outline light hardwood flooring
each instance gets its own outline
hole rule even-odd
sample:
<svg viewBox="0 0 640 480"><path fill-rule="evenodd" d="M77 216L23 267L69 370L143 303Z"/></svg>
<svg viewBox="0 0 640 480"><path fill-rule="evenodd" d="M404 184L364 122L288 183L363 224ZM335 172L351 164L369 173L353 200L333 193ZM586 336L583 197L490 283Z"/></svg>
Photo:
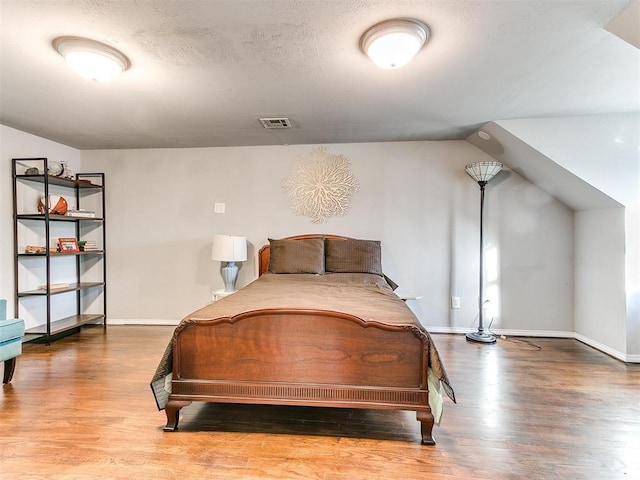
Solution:
<svg viewBox="0 0 640 480"><path fill-rule="evenodd" d="M501 340L495 345L470 344L461 335L433 335L457 394L458 405L446 399L443 424L435 429L436 447L422 446L416 414L411 412L230 405L193 404L183 410L179 432L164 433L165 413L157 411L148 383L173 331L172 327L111 326L90 328L49 345L25 344L12 383L3 386L0 395L0 479L318 479L322 480L529 479L640 479L640 365L626 365L572 339L527 339L535 345L511 339Z"/></svg>

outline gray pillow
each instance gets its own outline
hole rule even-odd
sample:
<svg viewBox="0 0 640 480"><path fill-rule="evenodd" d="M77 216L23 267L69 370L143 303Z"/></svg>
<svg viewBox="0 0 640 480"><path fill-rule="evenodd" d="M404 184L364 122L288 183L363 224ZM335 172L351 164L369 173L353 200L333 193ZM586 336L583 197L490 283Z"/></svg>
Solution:
<svg viewBox="0 0 640 480"><path fill-rule="evenodd" d="M281 274L309 273L316 274L324 274L325 270L324 249L324 238L303 239L283 239L279 240L269 239L270 245L270 249L269 272Z"/></svg>
<svg viewBox="0 0 640 480"><path fill-rule="evenodd" d="M382 275L381 258L381 241L349 239L331 239L327 238L325 241L325 268L327 272L338 273L368 273Z"/></svg>

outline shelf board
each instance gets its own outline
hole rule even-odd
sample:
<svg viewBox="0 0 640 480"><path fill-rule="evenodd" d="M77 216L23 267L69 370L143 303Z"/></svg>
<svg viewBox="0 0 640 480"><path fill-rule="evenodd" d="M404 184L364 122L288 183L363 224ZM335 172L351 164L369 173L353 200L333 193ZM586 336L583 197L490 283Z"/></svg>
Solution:
<svg viewBox="0 0 640 480"><path fill-rule="evenodd" d="M59 333L76 328L81 326L99 321L104 321L105 317L104 314L81 314L79 315L75 315L51 322L50 327L50 331L52 336ZM41 335L46 336L46 324L29 329L25 331L25 335Z"/></svg>
<svg viewBox="0 0 640 480"><path fill-rule="evenodd" d="M76 256L81 255L79 256L86 255L100 255L104 254L104 250L89 250L87 251L71 252L67 253L59 252L51 253L51 256Z"/></svg>
<svg viewBox="0 0 640 480"><path fill-rule="evenodd" d="M70 253L56 252L51 252L49 256L53 257L76 256L81 255L79 256L90 255L103 255L105 251L101 250L88 250L90 251L68 252ZM46 257L46 253L19 253L17 257L24 257L28 258L35 257Z"/></svg>
<svg viewBox="0 0 640 480"><path fill-rule="evenodd" d="M77 187L81 189L87 188L98 189L102 189L103 185L94 184L89 181L81 181L48 175L39 174L35 175L17 174L15 178L44 184L47 178L50 185L55 185L73 188Z"/></svg>
<svg viewBox="0 0 640 480"><path fill-rule="evenodd" d="M97 287L105 285L105 282L84 282L80 283L75 283L69 284L69 287L52 290L49 295L55 295L81 290ZM31 290L18 292L18 297L39 296L46 296L47 294L46 289L37 289Z"/></svg>
<svg viewBox="0 0 640 480"><path fill-rule="evenodd" d="M62 215L52 214L47 217L51 221L76 222L82 221L83 222L103 222L105 218L99 217L77 217ZM45 214L41 214L19 214L15 217L19 220L31 220L42 221L46 220L47 216Z"/></svg>

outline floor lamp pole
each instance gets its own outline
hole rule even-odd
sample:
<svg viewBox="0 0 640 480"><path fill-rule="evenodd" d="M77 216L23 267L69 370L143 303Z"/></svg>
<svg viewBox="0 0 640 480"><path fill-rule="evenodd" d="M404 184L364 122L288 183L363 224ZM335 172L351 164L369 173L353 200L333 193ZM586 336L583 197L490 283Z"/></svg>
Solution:
<svg viewBox="0 0 640 480"><path fill-rule="evenodd" d="M484 199L485 187L489 180L495 176L502 168L503 164L499 162L475 162L465 166L465 172L479 184L481 193L480 202L480 248L479 271L479 297L478 301L479 307L479 322L477 332L466 333L466 339L472 341L490 344L496 342L496 336L484 332L483 317L484 291L483 284L484 277L483 273L484 257L484 236L483 232L484 214Z"/></svg>
<svg viewBox="0 0 640 480"><path fill-rule="evenodd" d="M475 332L466 333L467 340L485 343L495 343L497 338L493 335L484 332L483 317L484 290L483 286L484 274L483 276L484 253L484 241L483 226L484 220L483 216L484 206L484 194L487 181L479 181L480 191L481 194L480 199L480 249L479 272L479 317L478 330Z"/></svg>

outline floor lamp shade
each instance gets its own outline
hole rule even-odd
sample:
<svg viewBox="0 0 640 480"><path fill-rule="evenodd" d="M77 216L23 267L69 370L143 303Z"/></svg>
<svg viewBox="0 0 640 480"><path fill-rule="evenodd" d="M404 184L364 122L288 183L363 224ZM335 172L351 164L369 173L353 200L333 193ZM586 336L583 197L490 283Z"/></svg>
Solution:
<svg viewBox="0 0 640 480"><path fill-rule="evenodd" d="M484 197L485 185L502 169L503 164L499 162L476 162L465 166L465 171L479 184L481 193L480 202L480 249L479 272L479 314L478 331L467 333L466 336L467 340L484 343L495 343L496 339L494 335L485 332L483 322L484 292L484 275L483 270L484 248L483 223Z"/></svg>
<svg viewBox="0 0 640 480"><path fill-rule="evenodd" d="M465 166L465 170L475 181L480 182L487 182L495 176L502 168L503 164L499 162L476 162Z"/></svg>
<svg viewBox="0 0 640 480"><path fill-rule="evenodd" d="M247 246L246 237L225 235L213 235L212 252L211 258L215 261L228 262L221 270L226 292L231 292L235 291L235 285L238 269L234 262L245 261L247 258Z"/></svg>

